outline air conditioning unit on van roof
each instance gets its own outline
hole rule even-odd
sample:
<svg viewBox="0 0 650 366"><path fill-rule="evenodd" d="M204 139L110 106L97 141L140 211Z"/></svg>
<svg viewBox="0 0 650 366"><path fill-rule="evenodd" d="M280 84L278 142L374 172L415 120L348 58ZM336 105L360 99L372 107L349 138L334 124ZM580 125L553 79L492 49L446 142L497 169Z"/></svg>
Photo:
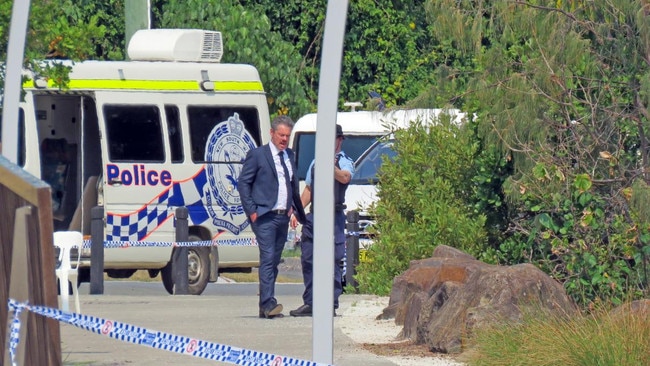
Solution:
<svg viewBox="0 0 650 366"><path fill-rule="evenodd" d="M192 29L148 29L146 30L139 30L132 36L128 46L128 55L131 60L148 61L171 61L194 62L220 62L223 52L221 32Z"/></svg>

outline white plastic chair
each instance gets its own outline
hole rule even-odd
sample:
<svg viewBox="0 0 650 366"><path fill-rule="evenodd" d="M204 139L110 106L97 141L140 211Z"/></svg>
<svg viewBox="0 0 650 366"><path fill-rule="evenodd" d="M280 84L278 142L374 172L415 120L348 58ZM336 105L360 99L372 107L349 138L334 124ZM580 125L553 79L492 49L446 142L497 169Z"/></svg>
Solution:
<svg viewBox="0 0 650 366"><path fill-rule="evenodd" d="M78 271L78 266L80 259L81 249L83 245L83 237L80 231L59 231L54 233L54 246L59 249L58 266L56 269L56 275L59 281L59 287L61 299L61 309L64 311L69 311L69 292L68 283L70 282L72 286L76 312L80 314L80 305L77 285ZM77 259L73 264L71 261L71 252L74 247L78 247L77 254Z"/></svg>

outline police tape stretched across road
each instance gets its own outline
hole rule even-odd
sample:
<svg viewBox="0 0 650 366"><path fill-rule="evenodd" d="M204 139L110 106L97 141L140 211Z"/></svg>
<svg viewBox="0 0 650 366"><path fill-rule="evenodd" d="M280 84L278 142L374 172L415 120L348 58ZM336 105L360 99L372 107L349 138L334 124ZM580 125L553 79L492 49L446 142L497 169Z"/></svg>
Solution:
<svg viewBox="0 0 650 366"><path fill-rule="evenodd" d="M243 238L241 239L233 239L226 241L222 241L218 242L213 240L177 242L163 242L141 241L103 241L103 248L116 248L139 247L167 247L171 246L176 247L194 247L229 246L250 246L254 245L252 241ZM84 248L91 248L91 240L84 240L83 245Z"/></svg>
<svg viewBox="0 0 650 366"><path fill-rule="evenodd" d="M149 347L211 360L239 365L254 366L330 366L325 364L245 349L152 330L128 324L96 317L69 312L65 312L58 309L18 302L10 298L8 304L10 311L14 312L9 338L9 348L12 365L16 366L15 357L16 348L20 341L19 336L20 325L19 314L25 310L72 325L85 330L112 338Z"/></svg>

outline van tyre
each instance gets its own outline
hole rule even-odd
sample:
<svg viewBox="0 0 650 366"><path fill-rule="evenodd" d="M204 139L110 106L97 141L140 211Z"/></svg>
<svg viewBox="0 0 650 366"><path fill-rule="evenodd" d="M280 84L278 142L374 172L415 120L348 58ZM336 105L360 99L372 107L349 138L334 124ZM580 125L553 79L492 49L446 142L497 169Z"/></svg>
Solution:
<svg viewBox="0 0 650 366"><path fill-rule="evenodd" d="M210 260L209 255L210 251L210 247L188 247L188 280L189 284L188 289L190 295L200 295L205 289L209 280L210 264ZM173 294L174 279L173 276L172 262L170 261L165 267L161 269L161 276L164 288L169 294ZM190 235L188 239L191 241L198 241L202 240L198 236Z"/></svg>
<svg viewBox="0 0 650 366"><path fill-rule="evenodd" d="M167 294L173 295L173 282L172 273L173 271L172 266L172 261L168 262L166 266L161 269L161 277L165 290L169 293Z"/></svg>
<svg viewBox="0 0 650 366"><path fill-rule="evenodd" d="M200 295L206 288L209 278L209 272L210 264L209 255L210 247L188 247L188 270L189 290L189 294L194 295Z"/></svg>

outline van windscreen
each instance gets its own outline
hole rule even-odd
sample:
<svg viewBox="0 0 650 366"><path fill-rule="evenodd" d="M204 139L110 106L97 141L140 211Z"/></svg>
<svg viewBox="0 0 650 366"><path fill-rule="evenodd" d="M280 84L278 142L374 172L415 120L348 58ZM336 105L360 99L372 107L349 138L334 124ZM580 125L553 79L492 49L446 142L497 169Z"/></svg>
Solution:
<svg viewBox="0 0 650 366"><path fill-rule="evenodd" d="M295 135L295 141L293 147L296 158L296 162L298 171L298 176L300 180L305 180L308 168L315 156L315 133L311 132L300 132ZM342 150L354 161L374 143L381 135L352 135L346 134L342 146Z"/></svg>
<svg viewBox="0 0 650 366"><path fill-rule="evenodd" d="M383 162L384 156L393 161L397 154L394 150L392 141L380 141L373 145L356 163L354 176L352 177L351 184L359 185L374 184L378 183L378 173L381 168Z"/></svg>

